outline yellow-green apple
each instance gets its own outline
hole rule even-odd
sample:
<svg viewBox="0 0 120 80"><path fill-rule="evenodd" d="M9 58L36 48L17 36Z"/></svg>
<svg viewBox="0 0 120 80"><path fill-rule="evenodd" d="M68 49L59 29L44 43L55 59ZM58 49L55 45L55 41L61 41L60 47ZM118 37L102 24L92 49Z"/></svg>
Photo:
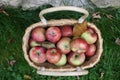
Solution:
<svg viewBox="0 0 120 80"><path fill-rule="evenodd" d="M31 47L40 46L42 45L31 38L29 41L30 48Z"/></svg>
<svg viewBox="0 0 120 80"><path fill-rule="evenodd" d="M86 52L88 48L88 45L86 41L80 38L77 38L73 40L70 45L71 45L71 49L73 52L82 53Z"/></svg>
<svg viewBox="0 0 120 80"><path fill-rule="evenodd" d="M30 59L35 63L39 63L37 64L41 63L44 63L46 60L46 49L42 47L38 46L31 48L29 52Z"/></svg>
<svg viewBox="0 0 120 80"><path fill-rule="evenodd" d="M77 54L79 53L74 52L70 52L70 53L67 58L68 59L68 63L74 66L78 66L84 63L85 59L85 54L83 53Z"/></svg>
<svg viewBox="0 0 120 80"><path fill-rule="evenodd" d="M49 48L46 53L46 57L49 63L53 63L54 64L58 62L61 58L62 55L60 51L58 50L60 49L53 48Z"/></svg>
<svg viewBox="0 0 120 80"><path fill-rule="evenodd" d="M54 64L57 66L62 66L66 64L67 60L66 55L64 54L62 54L62 56L60 60L56 63Z"/></svg>
<svg viewBox="0 0 120 80"><path fill-rule="evenodd" d="M60 27L62 35L62 36L69 37L73 35L72 26L68 25L65 25Z"/></svg>
<svg viewBox="0 0 120 80"><path fill-rule="evenodd" d="M86 53L85 52L86 56L90 57L94 55L96 50L96 48L95 44L90 44L88 49Z"/></svg>
<svg viewBox="0 0 120 80"><path fill-rule="evenodd" d="M44 42L43 43L42 41L41 46L47 49L51 48L55 48L56 47L54 43L46 41Z"/></svg>
<svg viewBox="0 0 120 80"><path fill-rule="evenodd" d="M33 40L37 42L41 42L45 41L45 29L40 27L37 27L33 29L31 33L31 36Z"/></svg>
<svg viewBox="0 0 120 80"><path fill-rule="evenodd" d="M97 40L97 33L93 30L95 29L89 28L81 35L81 36L82 39L87 40L85 41L89 44L92 44L96 42Z"/></svg>
<svg viewBox="0 0 120 80"><path fill-rule="evenodd" d="M64 38L61 38L57 44L57 48L60 49L61 53L66 54L70 52L71 50L70 45L71 39L67 37L62 37Z"/></svg>
<svg viewBox="0 0 120 80"><path fill-rule="evenodd" d="M48 41L55 43L61 38L61 32L59 28L57 27L49 27L46 32L46 37Z"/></svg>

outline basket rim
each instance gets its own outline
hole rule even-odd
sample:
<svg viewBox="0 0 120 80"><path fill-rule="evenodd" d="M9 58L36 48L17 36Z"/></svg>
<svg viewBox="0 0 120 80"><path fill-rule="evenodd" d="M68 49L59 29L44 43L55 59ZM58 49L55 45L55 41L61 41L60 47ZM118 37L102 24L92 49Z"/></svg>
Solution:
<svg viewBox="0 0 120 80"><path fill-rule="evenodd" d="M27 38L29 33L30 35L30 31L37 26L41 26L46 27L43 23L42 25L42 22L38 22L36 23L35 23L31 25L27 28L23 37L23 41L22 48L23 49L24 57L30 66L31 66L37 69L37 70L41 70L39 69L42 68L35 65L33 65L35 64L31 62L27 54L27 50L28 44L27 46L28 41L27 42L26 36ZM102 38L100 30L92 23L88 22L87 23L88 26L92 26L97 32L99 39L99 55L96 60L97 61L95 61L92 63L86 66L87 65L83 66L80 66L81 69L86 69L94 67L100 60L103 50L103 38ZM71 19L62 19L58 20L50 20L47 22L47 26L55 26L57 23L58 26L65 25L72 25L78 22L77 20ZM72 68L65 69L61 68L57 69L50 68L46 69L48 68L44 69L47 71L74 71L78 69L76 67L72 67ZM27 43L25 43L26 41Z"/></svg>

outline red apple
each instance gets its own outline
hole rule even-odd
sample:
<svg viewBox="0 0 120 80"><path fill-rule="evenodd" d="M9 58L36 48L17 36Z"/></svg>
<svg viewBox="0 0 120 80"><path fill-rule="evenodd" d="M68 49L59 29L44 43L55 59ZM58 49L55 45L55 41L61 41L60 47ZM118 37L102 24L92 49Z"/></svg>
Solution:
<svg viewBox="0 0 120 80"><path fill-rule="evenodd" d="M33 29L31 33L31 35L32 39L36 41L37 42L41 42L45 41L45 29L40 27L37 27Z"/></svg>
<svg viewBox="0 0 120 80"><path fill-rule="evenodd" d="M60 49L53 48L51 48L47 50L46 55L48 62L51 63L55 64L56 63L60 60L62 55L59 50Z"/></svg>
<svg viewBox="0 0 120 80"><path fill-rule="evenodd" d="M87 40L85 41L89 44L92 44L96 42L97 40L97 34L92 28L88 28L81 36L82 39Z"/></svg>
<svg viewBox="0 0 120 80"><path fill-rule="evenodd" d="M86 56L90 57L94 55L96 50L96 46L94 44L90 44L88 49L86 53L85 52Z"/></svg>
<svg viewBox="0 0 120 80"><path fill-rule="evenodd" d="M62 40L61 38L57 44L57 48L60 49L61 53L66 54L70 52L71 51L70 44L71 39L67 37L63 37Z"/></svg>
<svg viewBox="0 0 120 80"><path fill-rule="evenodd" d="M42 47L38 46L31 48L29 53L30 59L35 63L39 63L37 64L41 63L44 63L46 60L46 49Z"/></svg>
<svg viewBox="0 0 120 80"><path fill-rule="evenodd" d="M64 54L62 54L62 56L60 60L56 63L54 64L57 66L62 66L66 64L67 60L66 55Z"/></svg>
<svg viewBox="0 0 120 80"><path fill-rule="evenodd" d="M35 41L31 38L29 41L29 43L30 47L41 46L41 44Z"/></svg>
<svg viewBox="0 0 120 80"><path fill-rule="evenodd" d="M60 27L62 35L63 36L67 36L68 37L73 35L72 27L69 25L65 25Z"/></svg>
<svg viewBox="0 0 120 80"><path fill-rule="evenodd" d="M77 54L79 53L72 52L68 55L67 60L68 58L68 63L74 66L78 66L84 63L85 59L85 54L83 53Z"/></svg>
<svg viewBox="0 0 120 80"><path fill-rule="evenodd" d="M61 37L61 32L59 28L57 27L51 27L49 28L48 28L46 32L46 36L47 40L54 43L58 41Z"/></svg>
<svg viewBox="0 0 120 80"><path fill-rule="evenodd" d="M80 38L77 38L73 40L70 45L71 45L71 49L73 52L82 53L86 52L88 48L88 45L86 41Z"/></svg>

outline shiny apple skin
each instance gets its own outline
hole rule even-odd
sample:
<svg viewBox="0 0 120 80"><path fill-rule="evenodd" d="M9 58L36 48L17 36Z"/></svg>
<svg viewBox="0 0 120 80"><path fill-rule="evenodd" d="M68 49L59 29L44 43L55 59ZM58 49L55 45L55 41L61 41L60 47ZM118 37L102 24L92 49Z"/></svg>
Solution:
<svg viewBox="0 0 120 80"><path fill-rule="evenodd" d="M68 25L65 25L60 27L62 35L62 36L67 37L69 37L73 35L73 33L72 26Z"/></svg>
<svg viewBox="0 0 120 80"><path fill-rule="evenodd" d="M51 49L48 49L46 53L47 61L50 63L54 64L58 62L61 58L62 55L59 49L53 48L49 48Z"/></svg>
<svg viewBox="0 0 120 80"><path fill-rule="evenodd" d="M74 52L81 53L85 53L87 51L88 47L88 45L86 41L80 38L77 38L73 40L70 45L71 45L71 50Z"/></svg>
<svg viewBox="0 0 120 80"><path fill-rule="evenodd" d="M39 63L37 64L44 63L46 60L46 49L42 47L38 46L31 48L29 53L30 59L35 63Z"/></svg>
<svg viewBox="0 0 120 80"><path fill-rule="evenodd" d="M69 64L75 66L79 66L83 64L85 60L85 54L84 53L80 53L80 54L74 52L70 52L67 58Z"/></svg>
<svg viewBox="0 0 120 80"><path fill-rule="evenodd" d="M62 52L60 53L66 54L70 52L71 50L70 45L71 39L68 37L64 37L60 39L58 43L57 41L57 48Z"/></svg>
<svg viewBox="0 0 120 80"><path fill-rule="evenodd" d="M37 42L41 42L45 41L46 37L45 39L45 29L40 27L37 27L33 29L31 33L31 36L33 40Z"/></svg>
<svg viewBox="0 0 120 80"><path fill-rule="evenodd" d="M48 41L55 43L60 40L61 36L61 32L59 28L57 27L49 27L46 32L46 37Z"/></svg>
<svg viewBox="0 0 120 80"><path fill-rule="evenodd" d="M94 55L95 55L96 49L96 48L95 44L90 44L88 49L86 53L85 52L86 56L91 57Z"/></svg>

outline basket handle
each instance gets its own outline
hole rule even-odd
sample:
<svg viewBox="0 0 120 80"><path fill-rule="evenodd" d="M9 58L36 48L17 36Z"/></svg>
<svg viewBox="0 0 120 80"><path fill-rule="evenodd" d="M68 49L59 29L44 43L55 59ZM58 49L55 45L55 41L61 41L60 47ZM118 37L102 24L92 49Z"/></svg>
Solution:
<svg viewBox="0 0 120 80"><path fill-rule="evenodd" d="M71 72L58 72L54 71L54 72L49 71L45 71L43 72L37 71L37 73L41 75L54 76L74 76L87 75L88 73L88 71L83 71L79 72L75 71Z"/></svg>
<svg viewBox="0 0 120 80"><path fill-rule="evenodd" d="M41 75L54 76L74 76L87 75L88 74L88 70L84 70L78 67L77 70L78 71L46 71L45 68L43 68L39 70L37 70L37 73Z"/></svg>
<svg viewBox="0 0 120 80"><path fill-rule="evenodd" d="M58 11L66 11L64 10L75 11L81 13L85 14L84 15L78 19L78 23L82 23L88 16L89 15L88 11L82 8L71 6L63 6L59 7L54 7L42 10L39 14L39 16L41 20L41 21L45 26L47 24L47 20L45 19L43 15L47 13Z"/></svg>

